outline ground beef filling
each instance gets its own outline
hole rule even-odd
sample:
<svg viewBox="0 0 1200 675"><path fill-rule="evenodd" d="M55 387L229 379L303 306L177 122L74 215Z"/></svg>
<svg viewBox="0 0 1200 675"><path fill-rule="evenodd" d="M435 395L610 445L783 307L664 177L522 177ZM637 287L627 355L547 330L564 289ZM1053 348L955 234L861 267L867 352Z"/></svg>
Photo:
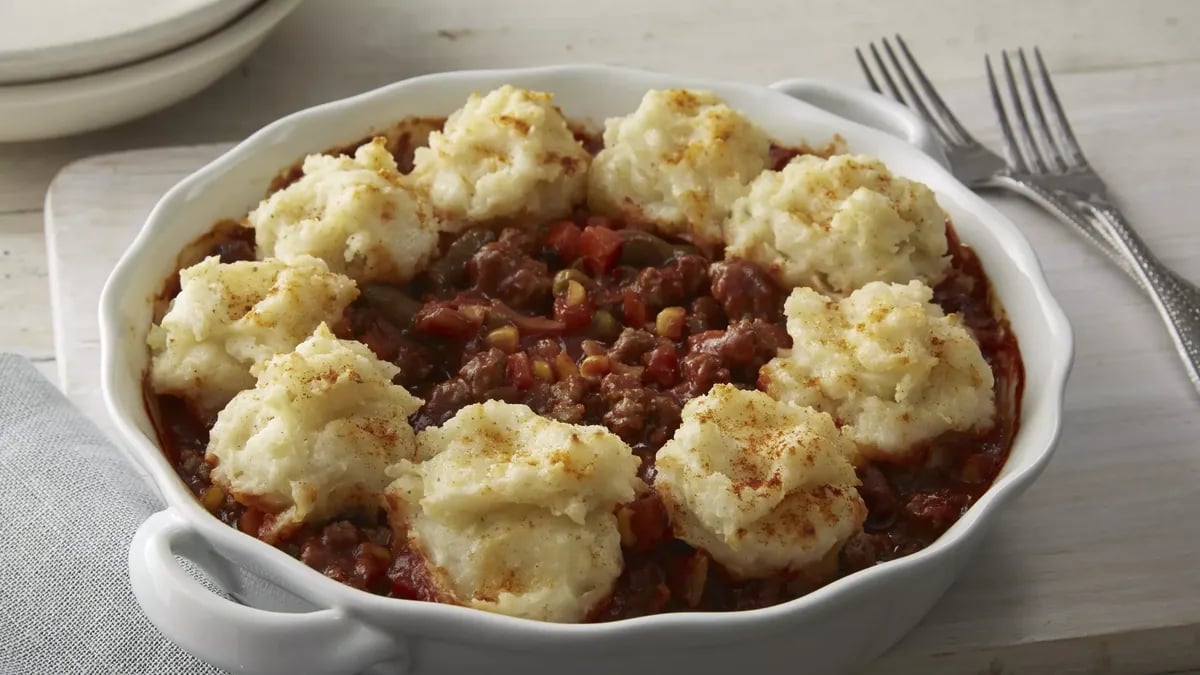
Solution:
<svg viewBox="0 0 1200 675"><path fill-rule="evenodd" d="M443 242L441 255L424 274L403 286L368 284L336 329L340 337L361 340L378 356L401 367L396 382L427 402L410 420L417 430L443 423L465 405L492 399L525 404L543 416L572 423L604 425L630 444L642 460L641 477L653 484L655 452L678 428L682 404L720 382L753 389L759 368L789 344L781 307L787 294L758 266L581 212L575 218L532 228L474 229ZM935 290L935 301L947 310L961 313L995 372L999 422L985 434L948 434L929 444L918 465L869 464L860 470L861 493L870 511L864 530L842 549L833 578L922 549L949 527L989 486L1006 458L1016 427L1023 376L1019 351L1006 321L995 315L988 281L976 257L949 230L954 269ZM599 621L688 609L716 611L762 607L792 599L815 588L813 580L783 576L737 583L705 555L672 537L662 503L653 491L618 512L626 565L612 596L591 618ZM333 579L370 592L404 598L433 599L429 582L403 542L393 541L383 514L357 514L299 532L279 547ZM204 457L209 423L192 418L182 401L148 394L164 446L180 474L206 508L230 525L254 533L266 515L243 507L211 483ZM212 250L226 262L253 257L252 237L233 228Z"/></svg>

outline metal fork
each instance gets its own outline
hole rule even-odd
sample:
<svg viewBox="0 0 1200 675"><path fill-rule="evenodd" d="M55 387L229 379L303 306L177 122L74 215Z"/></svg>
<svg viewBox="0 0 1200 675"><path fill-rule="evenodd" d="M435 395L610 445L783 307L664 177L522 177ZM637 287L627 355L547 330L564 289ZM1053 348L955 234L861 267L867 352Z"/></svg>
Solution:
<svg viewBox="0 0 1200 675"><path fill-rule="evenodd" d="M1091 167L1080 148L1062 107L1039 50L1034 48L1040 82L1049 104L1044 108L1023 48L1016 52L1025 94L1020 93L1010 58L1006 52L1001 53L1010 106L1005 106L990 59L985 57L990 91L1006 142L1009 161L1008 176L1046 189L1089 220L1095 230L1131 263L1132 270L1150 296L1168 328L1177 350L1187 366L1189 379L1200 391L1200 291L1179 280L1150 250L1109 197L1107 186ZM1012 108L1017 124L1011 124L1008 108Z"/></svg>
<svg viewBox="0 0 1200 675"><path fill-rule="evenodd" d="M1131 249L1110 227L1100 222L1096 214L1077 205L1075 199L1043 184L1038 176L1028 171L1021 171L984 146L970 134L951 111L926 75L902 38L898 34L895 39L920 88L920 94L887 38L881 40L891 71L873 42L868 47L873 61L892 97L917 111L934 132L942 146L953 174L971 188L998 188L1021 194L1043 207L1099 248L1149 294L1167 323L1178 351L1183 358L1192 384L1200 391L1200 375L1197 371L1196 348L1198 333L1189 332L1190 338L1180 335L1176 321L1167 318L1167 309L1155 287L1172 287L1171 297L1200 294L1194 285L1160 265L1151 276L1140 270L1132 250L1146 251L1144 243ZM874 76L862 51L856 48L856 56L869 85L875 92L886 95ZM1087 165L1072 133L1073 153L1070 158L1076 167ZM1052 99L1058 118L1065 122L1056 93ZM1036 113L1039 120L1046 119L1039 100ZM1200 322L1193 312L1192 319L1179 322L1185 325ZM1107 198L1107 189L1102 189L1107 207L1116 212ZM1045 69L1039 53L1038 58L1044 74ZM1176 315L1188 315L1187 311L1176 311Z"/></svg>

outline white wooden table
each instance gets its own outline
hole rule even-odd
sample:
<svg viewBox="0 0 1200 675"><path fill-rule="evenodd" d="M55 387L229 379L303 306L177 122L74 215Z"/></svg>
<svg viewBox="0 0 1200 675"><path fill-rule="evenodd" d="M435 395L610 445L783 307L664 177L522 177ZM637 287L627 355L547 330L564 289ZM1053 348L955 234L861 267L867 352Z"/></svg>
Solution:
<svg viewBox="0 0 1200 675"><path fill-rule="evenodd" d="M1200 227L1192 204L1200 184L1200 168L1193 158L1200 135L1200 1L1129 2L920 0L885 12L884 5L826 0L733 3L714 0L623 0L574 4L549 0L503 3L486 0L309 0L243 67L189 102L121 128L49 142L0 147L0 350L26 353L98 419L94 357L94 287L56 288L68 328L58 336L64 359L55 354L42 205L51 178L67 164L89 155L138 148L235 140L283 113L412 75L446 69L585 61L615 62L668 71L764 83L800 74L858 81L850 47L897 31L904 34L966 122L986 141L997 137L981 77L983 51L1038 43L1046 54L1086 150L1112 183L1134 222L1161 256L1185 275L1200 281ZM1200 411L1146 300L1095 253L1042 214L1013 198L997 197L994 202L1017 222L1038 248L1054 290L1074 324L1079 339L1062 445L1046 475L1005 518L974 565L921 626L869 672L876 673L1145 673L1200 669L1200 521L1185 516L1200 507ZM130 172L130 157L107 160L115 173L106 182L55 186L74 197L70 241L55 241L57 250L85 251L95 241L95 255L70 258L82 270L70 278L102 279L111 263L111 251L162 188L214 148L136 156L160 162L142 173ZM89 194L107 211L88 210Z"/></svg>

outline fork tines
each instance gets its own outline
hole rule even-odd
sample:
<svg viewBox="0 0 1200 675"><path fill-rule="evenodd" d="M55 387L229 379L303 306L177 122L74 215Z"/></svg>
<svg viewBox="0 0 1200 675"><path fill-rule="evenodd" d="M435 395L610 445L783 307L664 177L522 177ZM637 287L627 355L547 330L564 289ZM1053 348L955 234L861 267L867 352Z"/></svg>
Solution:
<svg viewBox="0 0 1200 675"><path fill-rule="evenodd" d="M984 57L991 94L1006 143L1009 161L1018 171L1030 173L1059 173L1086 167L1087 163L1064 112L1039 49L1035 47L1033 51L1039 73L1042 93L1034 81L1024 49L1017 49L1016 56L1025 92L1024 97L1020 92L1008 52L1000 52L1009 101L1006 107L990 58ZM1042 104L1043 92L1049 104L1051 123ZM1017 127L1011 123L1009 109L1016 119ZM1031 125L1030 116L1037 124Z"/></svg>
<svg viewBox="0 0 1200 675"><path fill-rule="evenodd" d="M901 61L888 38L882 38L881 43L888 58L886 63L874 42L868 45L872 60L890 95L898 101L916 110L945 143L962 145L975 144L974 140L950 110L936 89L927 77L901 36L896 35L895 39L907 65L907 69L902 65ZM877 93L885 94L861 50L855 47L856 57L870 87Z"/></svg>

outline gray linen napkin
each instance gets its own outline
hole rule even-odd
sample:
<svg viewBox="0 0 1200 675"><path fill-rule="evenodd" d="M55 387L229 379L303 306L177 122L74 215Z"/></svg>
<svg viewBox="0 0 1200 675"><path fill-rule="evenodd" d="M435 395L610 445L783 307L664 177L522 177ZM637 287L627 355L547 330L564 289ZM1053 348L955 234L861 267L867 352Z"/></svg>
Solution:
<svg viewBox="0 0 1200 675"><path fill-rule="evenodd" d="M145 484L113 444L22 357L0 353L0 673L108 673L131 674L220 673L171 644L146 620L133 596L128 577L128 547L135 529L162 505L152 488Z"/></svg>

